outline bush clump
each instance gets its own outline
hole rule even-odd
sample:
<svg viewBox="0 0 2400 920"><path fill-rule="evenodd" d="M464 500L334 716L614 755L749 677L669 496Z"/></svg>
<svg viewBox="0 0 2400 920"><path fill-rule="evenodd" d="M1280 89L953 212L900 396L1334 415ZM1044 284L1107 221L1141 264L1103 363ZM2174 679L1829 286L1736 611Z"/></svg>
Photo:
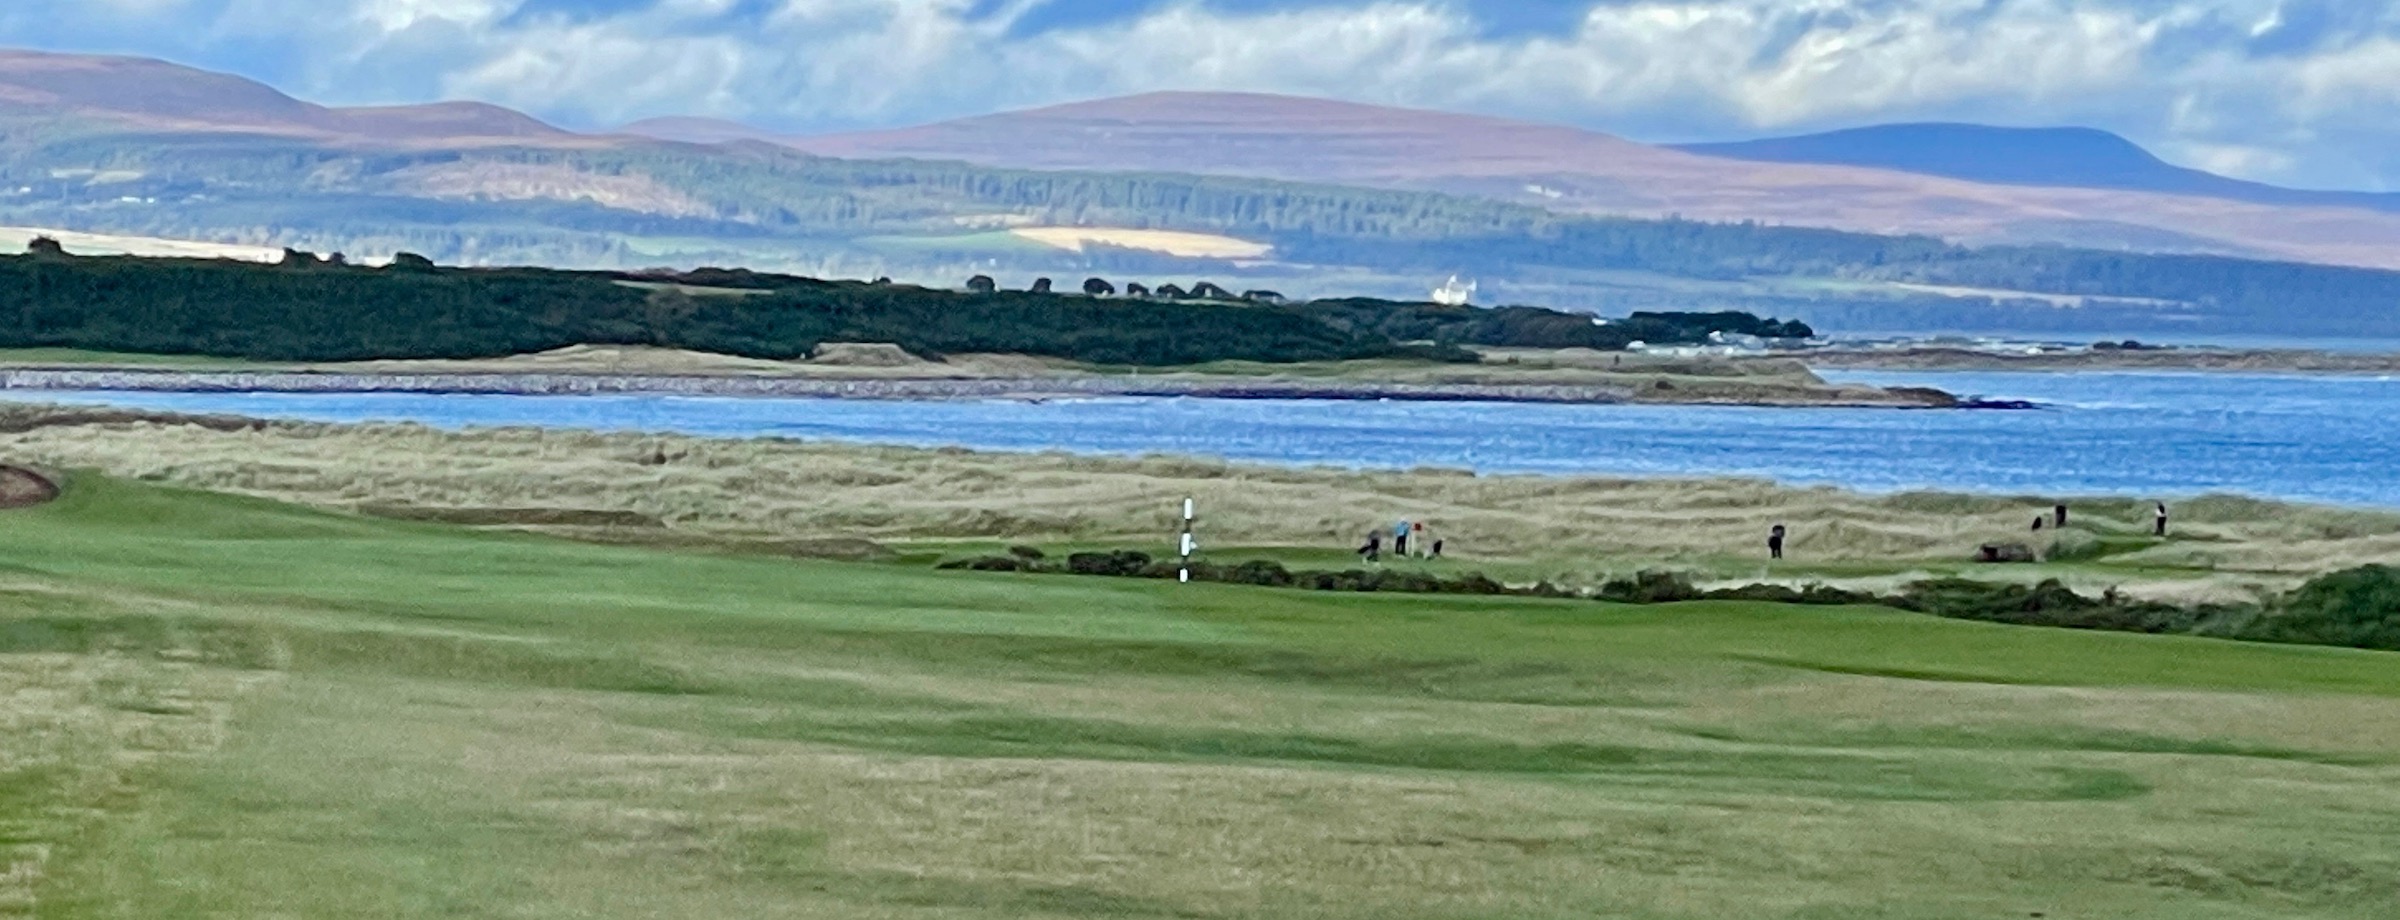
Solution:
<svg viewBox="0 0 2400 920"><path fill-rule="evenodd" d="M2111 591L2098 598L2082 596L2054 578L2034 585L1988 583L1951 578L1913 583L1882 603L1902 609L1952 618L2018 625L2151 633L2228 633L2227 624L2238 622L2247 611L2241 608L2215 605L2187 607L2160 602L2129 600Z"/></svg>
<svg viewBox="0 0 2400 920"><path fill-rule="evenodd" d="M936 567L940 570L968 570L982 572L1012 572L1037 571L1024 560L1009 556L989 556L975 558L946 561Z"/></svg>
<svg viewBox="0 0 2400 920"><path fill-rule="evenodd" d="M1682 602L1702 599L1703 595L1685 574L1671 572L1643 571L1630 578L1613 579L1603 584L1597 594L1600 599L1618 603L1641 604Z"/></svg>
<svg viewBox="0 0 2400 920"><path fill-rule="evenodd" d="M1075 553L1068 557L1067 569L1070 573L1080 575L1118 577L1136 577L1143 576L1152 563L1152 557L1145 553L1133 551Z"/></svg>
<svg viewBox="0 0 2400 920"><path fill-rule="evenodd" d="M1868 592L1835 588L1821 584L1811 584L1796 589L1785 585L1765 584L1754 584L1746 586L1705 591L1705 599L1712 600L1746 601L1818 606L1843 606L1884 604L1886 599Z"/></svg>
<svg viewBox="0 0 2400 920"><path fill-rule="evenodd" d="M2274 641L2400 651L2400 568L2383 565L2370 565L2320 576L2283 597L2270 615L2254 623L2255 637Z"/></svg>

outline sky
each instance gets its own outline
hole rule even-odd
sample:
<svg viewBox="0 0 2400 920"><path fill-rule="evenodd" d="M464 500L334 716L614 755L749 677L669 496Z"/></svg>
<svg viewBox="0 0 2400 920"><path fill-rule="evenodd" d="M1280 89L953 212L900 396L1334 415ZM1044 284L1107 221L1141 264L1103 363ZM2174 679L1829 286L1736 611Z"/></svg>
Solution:
<svg viewBox="0 0 2400 920"><path fill-rule="evenodd" d="M1265 91L1474 112L1578 125L1647 141L1719 140L1899 121L1967 121L2024 126L2083 125L2118 131L2176 162L2248 178L2311 187L2400 191L2400 0L80 0L0 5L0 46L152 56L261 79L304 99L338 105L473 99L511 106L567 127L592 129L657 115L713 115L795 133L896 126L1043 104L1165 89Z"/></svg>

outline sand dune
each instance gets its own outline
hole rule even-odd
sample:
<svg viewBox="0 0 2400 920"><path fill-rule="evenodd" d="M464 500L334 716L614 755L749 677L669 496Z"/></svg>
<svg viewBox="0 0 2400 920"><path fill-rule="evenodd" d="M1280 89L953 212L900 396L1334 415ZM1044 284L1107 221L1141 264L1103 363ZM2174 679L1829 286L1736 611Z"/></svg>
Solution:
<svg viewBox="0 0 2400 920"><path fill-rule="evenodd" d="M1164 546L1178 526L1173 498L1194 495L1205 509L1209 545L1295 547L1327 554L1337 564L1367 530L1403 516L1430 523L1461 558L1575 585L1655 566L1744 581L1771 576L1758 557L1769 525L1789 524L1793 557L1822 568L1795 577L1881 588L1933 571L1959 570L1983 541L2024 541L2024 522L2049 508L2051 499L1919 494L1872 496L1831 488L1791 488L1759 480L1488 476L1445 470L1385 471L1275 467L1180 457L1107 458L1055 453L1022 454L521 428L457 433L414 425L164 424L115 410L61 410L0 404L0 459L346 508L505 509L628 515L659 523L639 538L742 543L826 539L1063 542L1135 547ZM2113 587L2180 599L2232 598L2349 564L2400 561L2400 514L2206 497L2177 507L2179 541L2153 546L2143 539L2148 505L2131 500L2077 499L2075 539L2119 543L2128 555L2106 567L1975 567L1978 578L2061 576L2089 591ZM529 520L534 529L586 534Z"/></svg>

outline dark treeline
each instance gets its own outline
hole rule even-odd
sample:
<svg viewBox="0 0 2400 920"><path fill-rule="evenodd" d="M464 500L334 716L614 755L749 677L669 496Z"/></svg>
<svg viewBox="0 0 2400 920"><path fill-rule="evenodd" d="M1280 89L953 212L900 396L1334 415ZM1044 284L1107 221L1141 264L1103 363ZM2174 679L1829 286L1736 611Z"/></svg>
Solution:
<svg viewBox="0 0 2400 920"><path fill-rule="evenodd" d="M1012 352L1112 363L1175 364L1230 359L1285 361L1377 357L1416 353L1385 338L1348 333L1292 312L1219 305L1120 303L1027 294L966 295L905 286L791 281L759 295L692 295L672 287L645 289L604 274L530 269L474 270L460 269L261 266L219 261L28 257L0 258L0 341L11 346L57 346L119 351L202 354L274 360L490 357L584 344L644 344L774 359L802 358L824 341L881 341L927 355L969 351Z"/></svg>
<svg viewBox="0 0 2400 920"><path fill-rule="evenodd" d="M904 285L830 281L736 270L651 275L530 269L456 269L406 255L385 269L342 265L297 252L274 266L215 260L72 257L50 248L46 253L0 258L0 347L49 347L280 360L494 357L585 344L642 344L774 359L802 358L827 341L889 342L924 356L971 352L1021 353L1109 364L1173 365L1225 360L1278 362L1391 357L1473 360L1459 345L1589 344L1543 333L1548 328L1592 329L1590 317L1539 310L1453 311L1438 334L1400 336L1373 323L1333 320L1371 309L1356 301L1333 306L1175 302L1022 292L963 293ZM1720 328L1751 329L1761 322L1744 314L1641 319L1693 342ZM1444 309L1392 304L1395 315Z"/></svg>
<svg viewBox="0 0 2400 920"><path fill-rule="evenodd" d="M1621 350L1636 342L1652 344L1689 344L1703 342L1714 332L1770 338L1809 338L1815 332L1803 322L1765 319L1743 312L1685 313L1637 312L1624 319L1598 323L1591 315L1528 307L1481 308L1423 303L1403 304L1371 299L1316 300L1300 308L1343 329L1366 330L1400 341L1427 341L1464 345Z"/></svg>

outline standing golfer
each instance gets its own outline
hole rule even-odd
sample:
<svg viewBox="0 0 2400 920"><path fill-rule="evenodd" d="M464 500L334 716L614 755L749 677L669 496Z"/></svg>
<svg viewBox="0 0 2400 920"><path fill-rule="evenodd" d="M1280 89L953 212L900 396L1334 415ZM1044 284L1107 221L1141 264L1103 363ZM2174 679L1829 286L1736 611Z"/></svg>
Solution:
<svg viewBox="0 0 2400 920"><path fill-rule="evenodd" d="M2168 523L2169 513L2166 505L2162 501L2155 504L2154 519L2154 535L2162 538L2168 535Z"/></svg>
<svg viewBox="0 0 2400 920"><path fill-rule="evenodd" d="M1411 532L1411 523L1404 519L1396 523L1393 529L1393 554L1397 557L1405 558L1408 554L1408 543Z"/></svg>
<svg viewBox="0 0 2400 920"><path fill-rule="evenodd" d="M1771 528L1767 543L1772 560L1780 560L1784 558L1783 549L1787 531L1785 525L1777 524Z"/></svg>

